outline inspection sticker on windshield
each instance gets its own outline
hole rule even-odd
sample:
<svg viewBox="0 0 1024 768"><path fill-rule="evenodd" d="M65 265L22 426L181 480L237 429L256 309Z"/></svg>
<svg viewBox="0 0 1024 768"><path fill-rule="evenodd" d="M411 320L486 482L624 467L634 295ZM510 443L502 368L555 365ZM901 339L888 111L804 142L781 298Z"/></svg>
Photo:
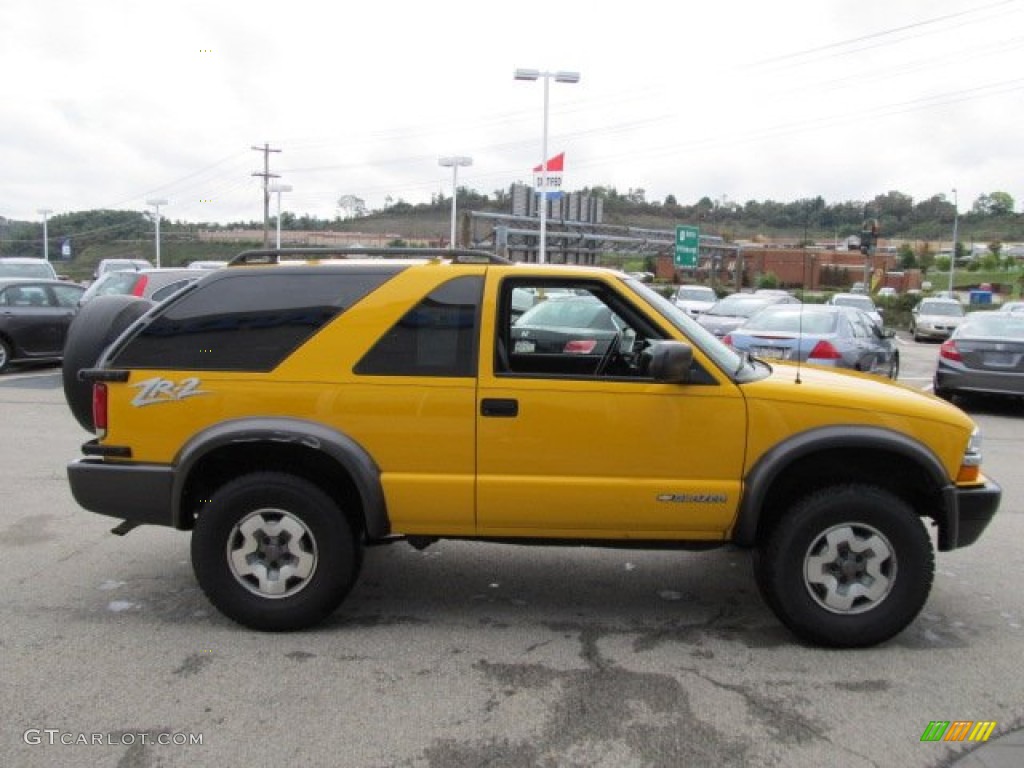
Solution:
<svg viewBox="0 0 1024 768"><path fill-rule="evenodd" d="M195 377L189 377L177 382L159 377L154 377L132 385L140 390L130 403L134 406L138 407L160 403L179 401L191 397L209 393L200 389L201 381Z"/></svg>

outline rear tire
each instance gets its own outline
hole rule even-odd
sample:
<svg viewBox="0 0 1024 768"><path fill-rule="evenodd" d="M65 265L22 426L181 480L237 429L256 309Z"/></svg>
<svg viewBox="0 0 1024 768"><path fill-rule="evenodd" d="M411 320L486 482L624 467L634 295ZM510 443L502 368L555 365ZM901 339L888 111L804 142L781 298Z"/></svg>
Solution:
<svg viewBox="0 0 1024 768"><path fill-rule="evenodd" d="M756 580L766 602L789 629L807 643L833 647L867 647L889 640L912 622L928 599L934 573L934 554L930 538L920 519L903 500L877 486L853 484L820 490L797 502L774 528L755 553Z"/></svg>
<svg viewBox="0 0 1024 768"><path fill-rule="evenodd" d="M358 577L362 550L348 521L333 499L308 480L282 472L258 472L236 478L222 486L202 508L192 535L191 549L193 569L201 587L214 606L228 618L253 629L269 631L293 631L315 626L332 613L345 598Z"/></svg>
<svg viewBox="0 0 1024 768"><path fill-rule="evenodd" d="M79 424L88 431L94 431L92 408L92 383L79 380L79 371L93 367L107 347L117 339L133 322L144 314L153 306L153 302L133 296L119 295L107 295L94 298L82 305L69 327L65 343L62 366L63 387L67 403Z"/></svg>
<svg viewBox="0 0 1024 768"><path fill-rule="evenodd" d="M890 366L888 374L889 379L893 380L897 380L900 368L900 359L898 353L894 353L893 357L890 362Z"/></svg>

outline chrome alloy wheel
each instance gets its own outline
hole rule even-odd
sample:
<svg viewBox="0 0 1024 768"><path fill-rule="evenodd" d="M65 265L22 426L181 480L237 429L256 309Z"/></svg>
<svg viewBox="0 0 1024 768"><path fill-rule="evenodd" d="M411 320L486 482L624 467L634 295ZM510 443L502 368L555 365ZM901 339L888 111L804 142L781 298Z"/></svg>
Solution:
<svg viewBox="0 0 1024 768"><path fill-rule="evenodd" d="M309 582L316 569L318 556L316 542L309 528L299 519L286 511L277 509L258 509L249 514L232 529L227 541L227 556L231 572L237 581L251 592L261 597L274 599L292 596L302 590Z"/></svg>
<svg viewBox="0 0 1024 768"><path fill-rule="evenodd" d="M874 609L890 594L896 579L896 557L888 540L876 529L867 525L846 523L829 528L814 540L808 549L804 559L804 584L815 601L828 611L840 614L858 614Z"/></svg>

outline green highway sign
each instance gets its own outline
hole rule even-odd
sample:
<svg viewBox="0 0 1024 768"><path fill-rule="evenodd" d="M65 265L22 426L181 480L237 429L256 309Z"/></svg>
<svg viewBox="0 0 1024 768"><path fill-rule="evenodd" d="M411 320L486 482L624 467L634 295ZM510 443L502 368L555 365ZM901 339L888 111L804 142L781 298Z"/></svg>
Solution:
<svg viewBox="0 0 1024 768"><path fill-rule="evenodd" d="M676 227L674 262L676 267L693 268L697 267L699 240L699 227L681 225Z"/></svg>

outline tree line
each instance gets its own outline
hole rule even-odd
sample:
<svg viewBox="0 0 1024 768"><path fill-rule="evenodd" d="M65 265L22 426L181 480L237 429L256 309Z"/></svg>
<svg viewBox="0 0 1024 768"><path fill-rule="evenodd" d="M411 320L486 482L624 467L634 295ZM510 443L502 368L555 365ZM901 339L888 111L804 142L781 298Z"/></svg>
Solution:
<svg viewBox="0 0 1024 768"><path fill-rule="evenodd" d="M1024 214L1015 213L1013 196L1000 190L979 196L967 209L958 212L952 200L942 193L920 201L898 191L890 191L866 201L827 202L820 196L785 202L771 200L739 202L706 196L691 204L680 204L672 194L657 202L648 202L644 189L630 189L624 193L612 187L599 186L580 189L579 193L603 199L606 223L670 228L678 223L698 223L704 232L730 240L785 236L798 243L827 242L859 234L867 220L878 222L882 239L937 240L950 239L955 215L959 217L959 239L980 242L1024 241ZM51 249L69 236L78 252L94 244L119 240L144 240L152 237L153 225L150 212L102 209L56 214L48 220ZM352 203L361 199L351 195L343 196L348 214L329 219L283 211L281 218L282 229L311 231L357 230L375 219L384 219L393 230L401 232L402 222L447 215L451 198L437 193L428 203L414 204L388 198L378 211ZM38 255L42 240L42 223L0 219L0 255ZM462 211L507 212L510 192L500 189L489 195L465 188L458 188L458 207ZM185 236L203 229L263 228L262 220L237 221L226 223L161 220L163 237Z"/></svg>

